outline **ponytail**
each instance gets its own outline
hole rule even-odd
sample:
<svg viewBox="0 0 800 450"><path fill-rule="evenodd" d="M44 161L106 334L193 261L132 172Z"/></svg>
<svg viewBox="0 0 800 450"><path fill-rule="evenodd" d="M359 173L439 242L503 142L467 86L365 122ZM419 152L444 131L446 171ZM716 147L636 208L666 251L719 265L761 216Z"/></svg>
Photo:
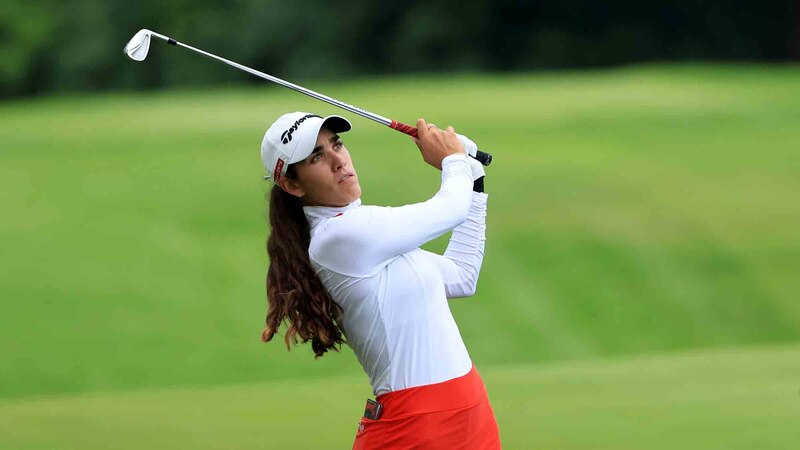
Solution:
<svg viewBox="0 0 800 450"><path fill-rule="evenodd" d="M270 261L266 281L268 308L266 326L261 336L262 342L270 342L284 320L288 325L285 337L287 350L299 340L303 343L310 341L317 359L329 350L338 351L345 340L340 326L342 310L328 294L312 267L308 254L310 239L310 228L302 208L300 199L286 192L277 184L271 188L269 204L269 221L271 230L266 245ZM288 166L286 177L294 179L296 175L295 166Z"/></svg>

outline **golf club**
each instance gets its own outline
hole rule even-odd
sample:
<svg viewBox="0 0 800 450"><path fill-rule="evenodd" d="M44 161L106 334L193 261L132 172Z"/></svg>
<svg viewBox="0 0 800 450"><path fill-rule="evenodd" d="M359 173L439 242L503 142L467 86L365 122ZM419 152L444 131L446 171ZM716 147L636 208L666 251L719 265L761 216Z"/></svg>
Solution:
<svg viewBox="0 0 800 450"><path fill-rule="evenodd" d="M127 56L136 61L143 61L147 56L149 50L151 38L155 37L168 43L188 49L207 57L232 66L266 80L270 81L364 117L411 136L417 137L417 128L367 111L316 92L229 60L177 41L171 38L147 29L141 29L131 39L123 49ZM476 150L474 154L470 153L471 156L487 167L493 159L491 154Z"/></svg>

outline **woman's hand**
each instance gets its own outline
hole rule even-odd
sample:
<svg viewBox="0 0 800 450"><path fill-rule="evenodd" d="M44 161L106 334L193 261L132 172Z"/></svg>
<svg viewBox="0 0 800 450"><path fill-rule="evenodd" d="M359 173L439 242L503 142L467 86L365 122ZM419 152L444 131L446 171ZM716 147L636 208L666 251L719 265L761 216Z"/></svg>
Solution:
<svg viewBox="0 0 800 450"><path fill-rule="evenodd" d="M427 124L423 118L417 120L416 126L418 131L418 138L412 138L420 150L423 158L426 163L440 170L442 169L441 163L444 158L453 154L466 154L464 146L459 139L452 126L448 126L446 130L442 130L431 124Z"/></svg>

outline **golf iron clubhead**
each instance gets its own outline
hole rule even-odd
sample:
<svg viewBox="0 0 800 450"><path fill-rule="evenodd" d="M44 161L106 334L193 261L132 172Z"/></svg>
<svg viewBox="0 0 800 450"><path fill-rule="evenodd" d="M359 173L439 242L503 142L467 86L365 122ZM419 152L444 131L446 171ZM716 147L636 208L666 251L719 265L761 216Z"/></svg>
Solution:
<svg viewBox="0 0 800 450"><path fill-rule="evenodd" d="M144 61L148 55L151 39L155 37L164 41L171 45L179 46L264 79L291 89L379 123L413 137L417 137L417 128L370 112L303 87L286 81L251 68L177 41L173 39L147 29L140 29L129 41L122 50L130 58L136 61ZM487 167L492 161L492 155L481 151L474 147L468 152L471 156Z"/></svg>
<svg viewBox="0 0 800 450"><path fill-rule="evenodd" d="M124 48L125 54L130 58L136 61L143 61L147 56L149 49L151 37L151 31L144 29L142 29L133 36Z"/></svg>
<svg viewBox="0 0 800 450"><path fill-rule="evenodd" d="M172 45L177 45L177 42L173 39L147 29L141 29L128 42L123 49L124 53L130 58L136 61L142 61L147 58L152 37L155 37L164 41ZM192 48L190 49L197 50Z"/></svg>

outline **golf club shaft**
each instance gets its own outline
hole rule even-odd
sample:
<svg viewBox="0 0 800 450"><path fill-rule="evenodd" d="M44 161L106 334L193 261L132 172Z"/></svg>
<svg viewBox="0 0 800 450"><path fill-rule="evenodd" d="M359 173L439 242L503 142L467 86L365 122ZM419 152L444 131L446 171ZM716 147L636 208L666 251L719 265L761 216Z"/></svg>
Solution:
<svg viewBox="0 0 800 450"><path fill-rule="evenodd" d="M401 132L410 136L417 137L417 128L370 112L303 87L240 64L205 51L180 42L166 36L152 32L152 36L156 37L165 41L169 44L179 46L220 62L224 63L261 78L275 83L356 114L384 125ZM479 150L473 157L483 164L488 166L492 160L492 155Z"/></svg>

